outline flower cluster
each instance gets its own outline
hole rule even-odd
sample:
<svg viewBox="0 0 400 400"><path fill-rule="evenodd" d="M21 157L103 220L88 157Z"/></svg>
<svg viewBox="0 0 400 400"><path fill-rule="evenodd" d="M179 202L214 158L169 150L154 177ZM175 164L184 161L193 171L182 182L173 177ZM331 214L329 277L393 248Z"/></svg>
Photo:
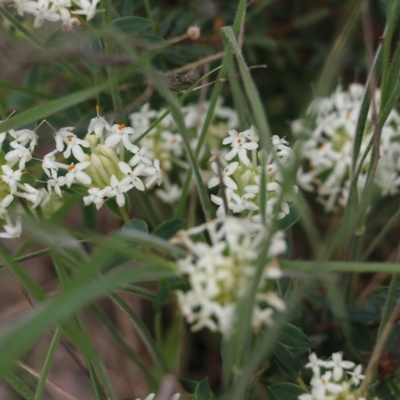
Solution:
<svg viewBox="0 0 400 400"><path fill-rule="evenodd" d="M21 223L19 217L16 218L16 222L13 222L8 211L11 205L19 198L27 201L31 203L33 209L41 205L46 205L50 199L48 192L44 189L37 189L31 186L35 184L33 177L26 173L25 167L32 159L32 154L36 147L38 139L37 134L33 131L26 128L21 130L12 130L0 133L0 151L1 167L0 176L1 180L0 185L0 218L3 222L3 227L5 232L0 233L0 237L5 238L19 238L21 234Z"/></svg>
<svg viewBox="0 0 400 400"><path fill-rule="evenodd" d="M153 157L160 160L161 168L165 174L162 186L155 194L165 203L174 204L181 196L181 189L185 172L190 169L181 135L173 118L169 114L164 118L141 140L143 150ZM221 139L227 130L234 128L239 124L236 112L232 108L222 106L222 102L220 98L215 108L213 121L207 133L206 141L198 160L200 168L206 168L206 163L212 148L219 148ZM209 102L181 107L186 127L191 135L191 148L195 149L209 106ZM138 111L130 114L131 124L137 133L144 133L150 128L151 124L164 114L165 108L159 111L151 110L148 102Z"/></svg>
<svg viewBox="0 0 400 400"><path fill-rule="evenodd" d="M206 327L213 331L219 331L225 338L229 336L235 321L237 302L249 291L256 269L260 250L265 243L267 233L261 224L255 223L248 219L240 219L233 217L222 217L186 231L180 231L172 242L184 244L189 253L187 257L178 261L179 270L187 279L190 285L190 289L186 291L177 291L178 302L181 310L188 323L192 324L192 330L196 331ZM258 286L252 318L252 328L257 332L264 326L273 324L273 316L275 311L285 311L286 305L277 292L276 280L282 275L275 259L287 249L282 232L277 232L270 237L270 244L268 252L268 261L263 270ZM209 237L210 244L200 240L196 241L191 237L205 234Z"/></svg>
<svg viewBox="0 0 400 400"><path fill-rule="evenodd" d="M0 134L1 164L0 179L0 218L4 221L3 226L5 232L0 233L1 238L18 238L21 234L21 224L19 218L13 223L8 210L17 197L30 203L32 209L48 206L55 200L62 198L67 191L75 190L83 195L83 201L86 205L94 203L98 210L107 199L114 198L120 208L125 205L125 193L134 188L142 191L162 182L162 177L159 162L145 156L142 149L132 143L135 136L133 128L116 124L112 126L100 115L91 120L85 139L81 139L73 133L74 127L62 128L54 133L56 148L44 156L41 165L44 172L44 180L30 175L29 171L33 158L32 154L37 146L38 136L35 131L29 129L11 130ZM38 182L43 182L47 188L39 187Z"/></svg>
<svg viewBox="0 0 400 400"><path fill-rule="evenodd" d="M309 357L309 363L305 365L305 368L310 368L313 374L310 383L311 388L310 393L303 394L298 397L299 400L366 400L365 398L359 396L357 388L361 382L365 377L362 373L362 366L342 359L342 353L332 353L331 359L327 360L318 359L314 352Z"/></svg>
<svg viewBox="0 0 400 400"><path fill-rule="evenodd" d="M214 175L207 184L211 188L218 185L222 182L225 187L226 206L234 213L239 213L250 218L256 222L261 222L261 216L259 212L260 196L259 198L262 171L261 170L261 157L265 157L266 201L265 208L268 221L274 217L279 220L289 213L289 203L292 199L286 194L282 195L282 175L274 158L274 154L282 165L286 165L291 161L292 151L287 141L275 135L271 138L274 151L267 155L263 152L258 151L258 146L259 137L254 128L240 132L233 130L228 130L228 136L221 141L225 145L230 145L231 149L225 154L223 159L214 161L211 165ZM218 205L217 216L224 215L226 211L223 196L212 195L211 200Z"/></svg>
<svg viewBox="0 0 400 400"><path fill-rule="evenodd" d="M62 128L54 134L56 145L56 149L44 157L42 167L48 177L47 186L49 193L55 192L58 196L62 196L61 187L65 186L70 187L74 182L88 188L87 196L83 197L84 205L94 204L98 210L107 198L114 198L120 208L125 205L125 193L134 188L144 192L145 187L151 187L155 184L160 184L162 179L159 161L148 158L144 153L143 149L132 143L136 135L134 129L123 124L115 124L111 126L104 118L99 115L92 119L88 128L88 133L84 140L78 138L72 131L73 127ZM56 153L61 153L70 163L61 163L56 160ZM58 173L63 170L67 173L64 176ZM83 148L87 149L85 154Z"/></svg>
<svg viewBox="0 0 400 400"><path fill-rule="evenodd" d="M63 29L71 29L74 24L79 25L79 19L72 15L84 15L88 21L94 17L96 13L96 7L100 0L39 0L35 1L31 0L1 0L0 3L8 3L17 10L18 15L22 17L26 14L34 15L34 28L41 28L45 21L57 22L61 20Z"/></svg>
<svg viewBox="0 0 400 400"><path fill-rule="evenodd" d="M349 86L348 91L344 91L341 86L328 98L318 98L313 101L308 110L308 119L293 121L292 130L294 134L307 138L301 146L301 155L305 165L298 170L298 183L304 190L318 193L317 199L324 207L325 211L329 212L337 209L338 205L344 206L347 201L350 184L350 175L354 138L364 90L362 85L354 83ZM379 189L382 196L398 193L400 184L400 165L399 161L400 149L400 116L396 110L392 110L382 130L380 148L381 158L377 168L374 181ZM374 126L372 119L372 107L370 107L360 149L360 159L365 152L373 134ZM363 189L365 185L371 158L371 151L363 162L357 185L359 192ZM380 91L376 90L376 104L379 111L380 105Z"/></svg>

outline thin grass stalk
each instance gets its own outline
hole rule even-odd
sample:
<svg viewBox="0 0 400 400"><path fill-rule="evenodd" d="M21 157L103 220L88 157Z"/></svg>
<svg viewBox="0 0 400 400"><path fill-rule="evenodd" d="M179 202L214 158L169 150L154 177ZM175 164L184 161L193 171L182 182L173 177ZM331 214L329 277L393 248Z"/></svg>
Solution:
<svg viewBox="0 0 400 400"><path fill-rule="evenodd" d="M60 327L57 327L52 339L44 364L43 368L38 384L35 395L34 400L41 400L46 382L55 351L60 338L61 332Z"/></svg>
<svg viewBox="0 0 400 400"><path fill-rule="evenodd" d="M324 93L332 80L332 76L337 79L338 74L337 69L338 69L337 65L338 63L339 55L343 50L353 31L356 28L362 5L364 0L358 0L356 5L353 10L344 27L335 41L329 54L324 65L324 67L318 82L317 89L317 94Z"/></svg>
<svg viewBox="0 0 400 400"><path fill-rule="evenodd" d="M139 265L132 269L117 271L110 275L105 279L97 280L93 282L87 281L77 284L79 279L74 278L64 290L59 295L44 303L35 312L28 315L22 320L15 323L12 328L3 333L0 342L0 352L2 355L2 361L0 365L0 378L4 376L8 371L14 360L23 354L38 337L50 325L59 324L79 309L123 284L129 282L133 282L157 275L158 278L166 277L172 275L163 273L157 268L147 265ZM63 329L75 342L76 338L72 329L63 323ZM101 267L101 259L95 259L99 269ZM86 266L91 267L90 263L82 268L84 270ZM103 259L106 257L102 254Z"/></svg>
<svg viewBox="0 0 400 400"><path fill-rule="evenodd" d="M389 99L393 92L396 88L399 74L400 70L400 47L399 42L396 47L388 74L387 79L387 95L385 100L384 103L381 103L381 111L387 107L389 102ZM391 106L390 109L392 108Z"/></svg>
<svg viewBox="0 0 400 400"><path fill-rule="evenodd" d="M6 382L13 388L15 392L19 394L23 399L28 400L34 400L35 395L29 387L19 378L12 372L10 371L4 378L5 382Z"/></svg>
<svg viewBox="0 0 400 400"><path fill-rule="evenodd" d="M400 2L396 1L390 0L387 6L387 25L388 27L385 35L383 38L384 43L383 50L383 65L381 83L381 107L384 107L393 88L389 84L393 82L393 78L389 79L390 74L389 67L391 48L392 37L400 14Z"/></svg>
<svg viewBox="0 0 400 400"><path fill-rule="evenodd" d="M150 334L142 321L133 311L128 305L121 297L114 293L109 296L112 300L127 316L133 324L146 347L154 362L160 370L164 373L169 373L168 364L163 358Z"/></svg>
<svg viewBox="0 0 400 400"><path fill-rule="evenodd" d="M293 271L298 271L319 273L334 272L347 272L364 273L368 272L383 273L400 273L400 264L396 263L388 263L352 261L300 261L280 260L280 267L282 270Z"/></svg>
<svg viewBox="0 0 400 400"><path fill-rule="evenodd" d="M238 79L234 77L236 73L233 61L232 59L227 60L228 64L228 76L233 76L229 81L231 87L235 108L237 111L239 122L239 127L242 131L247 129L248 125L246 115L246 110L248 109L248 105L242 89Z"/></svg>
<svg viewBox="0 0 400 400"><path fill-rule="evenodd" d="M109 400L107 399L106 399L100 385L95 371L93 367L94 366L89 365L88 368L89 372L89 376L92 386L92 387L96 400Z"/></svg>
<svg viewBox="0 0 400 400"><path fill-rule="evenodd" d="M378 331L377 338L377 342L382 336L382 334L385 327L386 326L393 308L396 298L396 290L398 286L400 279L400 274L393 274L391 279L388 293L386 299L383 311L381 320ZM400 262L400 251L398 254L396 262Z"/></svg>
<svg viewBox="0 0 400 400"><path fill-rule="evenodd" d="M157 381L154 377L151 372L147 367L136 354L119 333L112 322L111 323L104 313L97 305L91 306L91 310L106 329L110 335L117 344L123 351L126 356L131 359L134 364L138 367L149 384L156 388Z"/></svg>
<svg viewBox="0 0 400 400"><path fill-rule="evenodd" d="M88 332L87 328L84 322L83 323L83 318L80 314L76 314L73 318L74 318L78 331L86 342L86 347L84 353L89 372L90 372L91 368L92 367L97 379L96 381L101 390L102 395L107 399L115 400L115 396L113 388L110 380L103 363L98 353L93 345L93 341L90 336Z"/></svg>
<svg viewBox="0 0 400 400"><path fill-rule="evenodd" d="M15 92L20 93L33 98L44 100L54 100L55 96L54 95L43 92L15 83L3 80L0 79L0 87L4 90L11 90Z"/></svg>
<svg viewBox="0 0 400 400"><path fill-rule="evenodd" d="M368 114L371 99L369 91L369 82L373 79L379 75L382 69L382 45L379 45L374 58L368 77L365 87L364 93L357 123L354 139L351 173L354 174L356 169L357 164L362 141L365 129L366 121ZM352 187L350 187L349 200L352 189ZM386 28L384 32L386 32Z"/></svg>
<svg viewBox="0 0 400 400"><path fill-rule="evenodd" d="M198 158L206 137L208 130L213 118L214 112L222 87L223 82L228 70L228 63L231 58L231 52L228 48L223 58L217 81L211 96L205 120L200 134L198 140L195 151L195 157ZM184 207L187 195L189 190L192 177L192 172L190 169L185 178L181 197L177 205L175 214L175 218L182 218ZM233 30L236 36L239 32L243 17L244 17L247 5L247 0L240 0L233 25Z"/></svg>
<svg viewBox="0 0 400 400"><path fill-rule="evenodd" d="M379 335L376 342L371 356L367 367L365 373L365 378L361 384L359 391L360 394L365 397L368 391L370 383L373 378L375 374L379 359L384 349L387 340L395 324L400 312L400 297L397 301L395 306L389 317L384 325L382 323L382 330L380 329ZM392 290L392 281L393 283L393 288L396 289L399 277L400 276L396 275L392 277L391 288ZM393 307L393 298L390 298L391 304L387 302L385 304L385 308L387 306L391 308ZM397 260L400 261L399 252L398 254ZM386 309L384 315L386 319Z"/></svg>
<svg viewBox="0 0 400 400"><path fill-rule="evenodd" d="M361 261L366 261L371 254L375 249L382 241L388 233L396 224L400 218L400 207L398 210L387 223L380 231L364 253L361 259Z"/></svg>
<svg viewBox="0 0 400 400"><path fill-rule="evenodd" d="M125 117L123 112L123 108L122 101L117 82L114 78L116 74L114 70L111 66L106 67L110 90L113 102L114 109L117 120L121 123L125 123ZM111 0L101 0L101 4L103 8L102 19L103 30L108 31L111 26ZM107 56L113 54L113 46L111 42L110 38L105 38L104 43L104 51Z"/></svg>

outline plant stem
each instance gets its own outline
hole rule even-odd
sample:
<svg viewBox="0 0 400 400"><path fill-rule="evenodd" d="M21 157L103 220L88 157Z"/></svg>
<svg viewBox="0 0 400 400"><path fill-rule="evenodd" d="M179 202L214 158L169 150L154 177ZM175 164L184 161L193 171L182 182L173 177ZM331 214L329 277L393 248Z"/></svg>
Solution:
<svg viewBox="0 0 400 400"><path fill-rule="evenodd" d="M130 221L129 215L128 214L125 208L126 207L119 207L120 212L123 219L125 223L129 223Z"/></svg>
<svg viewBox="0 0 400 400"><path fill-rule="evenodd" d="M50 345L49 350L47 354L43 368L38 385L36 391L35 395L34 400L38 400L42 399L44 388L47 378L48 373L51 365L55 350L59 340L61 332L60 327L57 327Z"/></svg>

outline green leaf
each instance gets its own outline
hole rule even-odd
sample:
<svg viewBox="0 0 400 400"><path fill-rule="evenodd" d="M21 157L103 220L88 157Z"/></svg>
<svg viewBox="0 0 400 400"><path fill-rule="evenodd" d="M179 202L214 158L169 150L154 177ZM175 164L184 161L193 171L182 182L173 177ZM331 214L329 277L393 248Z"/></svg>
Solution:
<svg viewBox="0 0 400 400"><path fill-rule="evenodd" d="M190 394L194 395L198 382L196 381L182 378L178 378L178 380L183 389Z"/></svg>
<svg viewBox="0 0 400 400"><path fill-rule="evenodd" d="M289 347L296 349L308 349L314 346L312 342L308 338L300 329L288 323L283 323L283 325L280 333L278 336L277 341Z"/></svg>
<svg viewBox="0 0 400 400"><path fill-rule="evenodd" d="M277 228L280 230L284 230L285 231L292 227L296 222L300 219L301 215L298 211L292 208L291 209L288 215L281 219L276 221Z"/></svg>
<svg viewBox="0 0 400 400"><path fill-rule="evenodd" d="M129 282L133 282L148 278L159 278L171 273L149 265L136 266L136 268L117 272L113 274L108 275L106 279L98 280L90 282L85 275L92 270L92 266L86 265L81 274L77 275L63 291L55 297L43 303L40 308L27 314L9 329L2 333L0 340L0 353L2 356L2 361L0 365L0 379L7 373L14 360L24 354L35 340L51 325L59 323L67 318L78 309L92 302L97 298L116 288L120 285ZM90 263L96 262L97 269L101 269L101 263L98 255Z"/></svg>
<svg viewBox="0 0 400 400"><path fill-rule="evenodd" d="M130 256L122 254L113 254L110 258L105 264L102 271L105 272L111 270L128 262L132 259ZM142 220L138 219L133 219L128 223L124 224L120 232L125 232L137 231L141 232L148 233L148 227L146 222ZM133 240L126 241L132 246L137 246L137 243Z"/></svg>
<svg viewBox="0 0 400 400"><path fill-rule="evenodd" d="M170 292L174 290L179 290L186 291L190 288L187 280L181 277L172 277L161 281L156 296L153 303L153 307L155 312L159 312L164 305L167 299Z"/></svg>
<svg viewBox="0 0 400 400"><path fill-rule="evenodd" d="M140 32L144 31L150 28L153 22L145 18L137 17L124 17L115 20L111 23L112 27L117 29L121 32L128 34L136 34Z"/></svg>
<svg viewBox="0 0 400 400"><path fill-rule="evenodd" d="M282 299L286 299L290 291L291 287L291 279L288 277L284 277L280 279L279 279L277 283L279 294L279 295Z"/></svg>
<svg viewBox="0 0 400 400"><path fill-rule="evenodd" d="M24 399L29 400L33 400L35 395L34 394L30 388L21 380L14 374L10 371L5 377L5 381Z"/></svg>
<svg viewBox="0 0 400 400"><path fill-rule="evenodd" d="M94 86L51 101L45 103L32 108L6 120L0 124L0 132L4 132L11 129L17 129L28 124L45 118L69 107L92 98L98 93L106 88L108 84L103 84L98 86Z"/></svg>
<svg viewBox="0 0 400 400"><path fill-rule="evenodd" d="M146 233L148 233L148 226L146 222L140 219L133 219L128 223L124 224L122 231L127 231L134 230Z"/></svg>
<svg viewBox="0 0 400 400"><path fill-rule="evenodd" d="M168 240L175 236L178 231L182 228L184 221L181 219L170 219L163 222L153 231L153 235L157 236L163 239Z"/></svg>
<svg viewBox="0 0 400 400"><path fill-rule="evenodd" d="M153 303L153 308L155 313L158 313L162 308L164 304L169 292L169 288L168 285L165 280L161 280L159 285L157 293Z"/></svg>
<svg viewBox="0 0 400 400"><path fill-rule="evenodd" d="M211 390L209 385L208 378L204 378L196 387L194 395L195 395L195 400L211 400L215 399L215 397Z"/></svg>
<svg viewBox="0 0 400 400"><path fill-rule="evenodd" d="M122 218L120 209L115 199L111 198L104 202L106 206L111 212L113 214L118 218L120 219ZM126 193L125 196L125 200L129 200L127 197Z"/></svg>
<svg viewBox="0 0 400 400"><path fill-rule="evenodd" d="M180 337L180 330L182 323L182 317L178 314L177 314L169 327L167 332L163 335L165 338L162 342L162 346L159 350L168 364L170 370L174 372L177 368L179 361L182 347Z"/></svg>
<svg viewBox="0 0 400 400"><path fill-rule="evenodd" d="M298 378L298 373L302 366L299 360L292 354L288 348L278 342L276 342L272 352L276 362L280 370L286 375L291 378L295 380Z"/></svg>
<svg viewBox="0 0 400 400"><path fill-rule="evenodd" d="M278 384L272 385L268 387L269 392L274 396L276 400L298 400L298 397L302 394L308 393L305 389L297 385L289 383L280 383Z"/></svg>
<svg viewBox="0 0 400 400"><path fill-rule="evenodd" d="M378 383L374 388L372 391L375 396L381 400L389 400L398 399L400 395L400 389L398 383L398 378L394 378L392 379L388 379L380 381Z"/></svg>

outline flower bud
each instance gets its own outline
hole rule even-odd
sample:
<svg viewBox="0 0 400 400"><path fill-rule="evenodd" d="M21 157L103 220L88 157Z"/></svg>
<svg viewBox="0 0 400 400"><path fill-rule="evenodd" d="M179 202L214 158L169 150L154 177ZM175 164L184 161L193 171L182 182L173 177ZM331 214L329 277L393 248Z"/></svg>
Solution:
<svg viewBox="0 0 400 400"><path fill-rule="evenodd" d="M95 135L91 134L87 134L85 137L85 140L89 143L91 151L94 152L96 147L98 143L98 137Z"/></svg>
<svg viewBox="0 0 400 400"><path fill-rule="evenodd" d="M187 30L187 34L189 38L189 39L193 40L197 40L200 36L201 34L200 27L196 26L190 26Z"/></svg>

